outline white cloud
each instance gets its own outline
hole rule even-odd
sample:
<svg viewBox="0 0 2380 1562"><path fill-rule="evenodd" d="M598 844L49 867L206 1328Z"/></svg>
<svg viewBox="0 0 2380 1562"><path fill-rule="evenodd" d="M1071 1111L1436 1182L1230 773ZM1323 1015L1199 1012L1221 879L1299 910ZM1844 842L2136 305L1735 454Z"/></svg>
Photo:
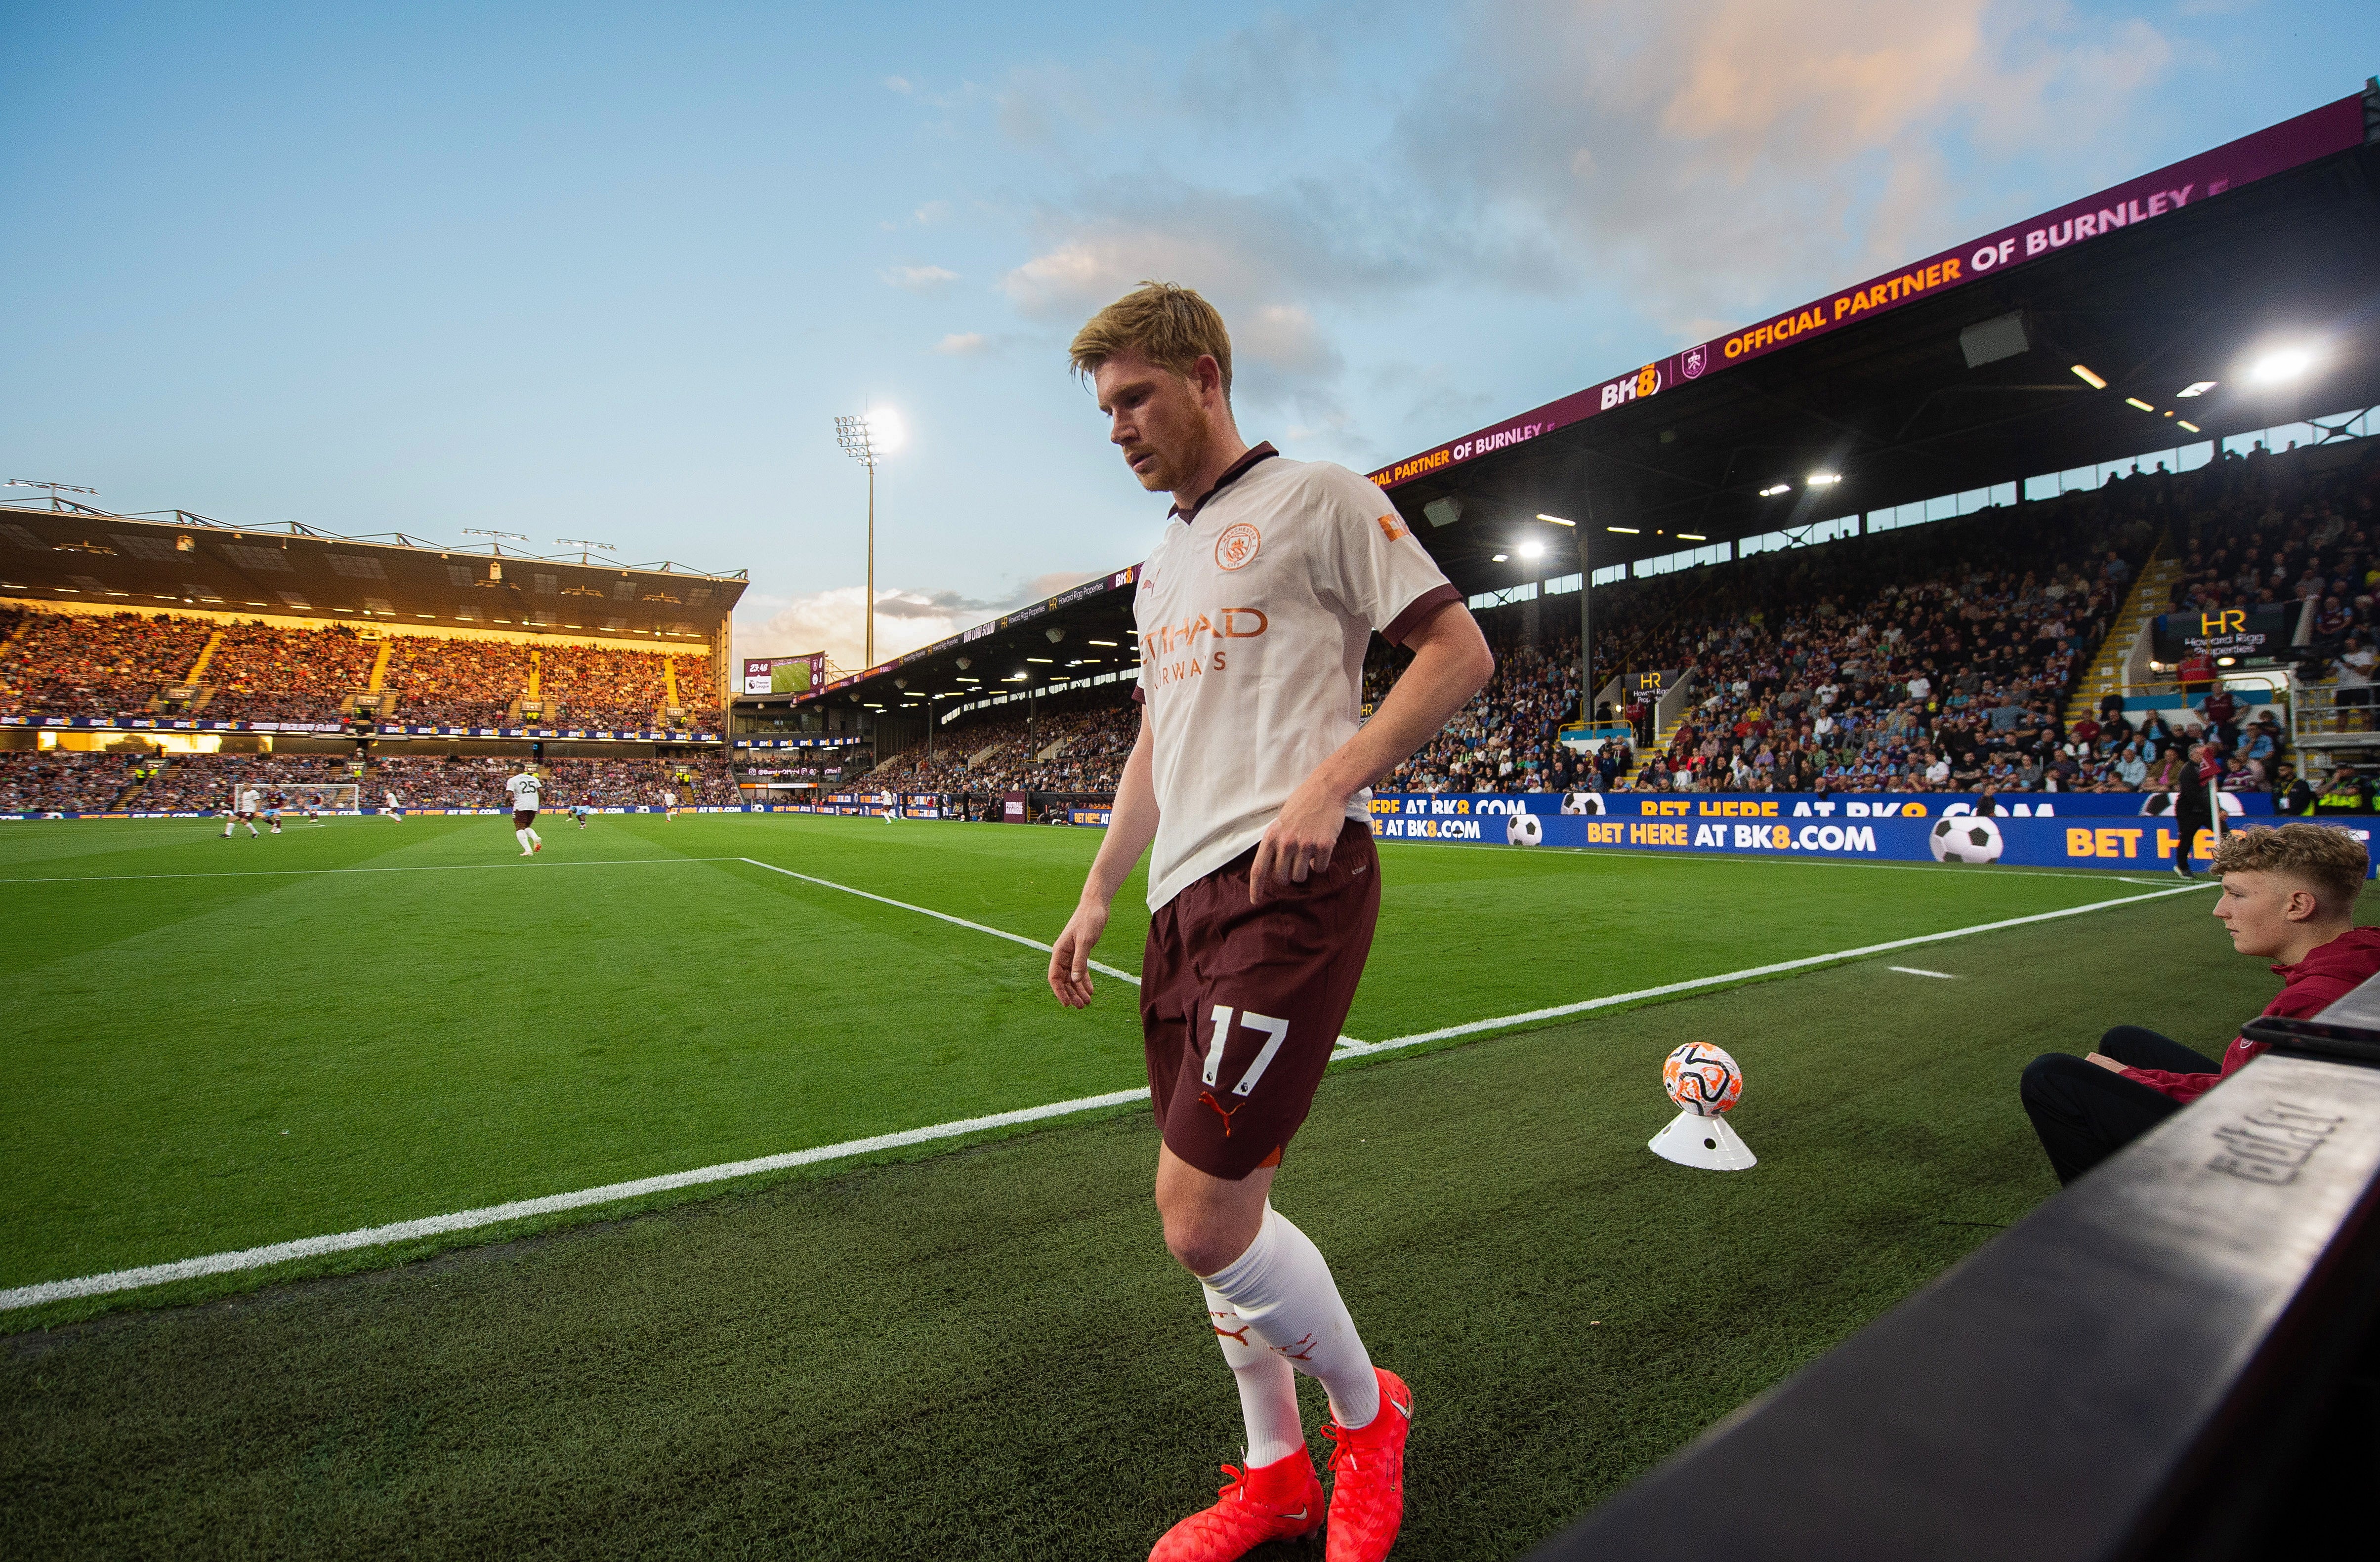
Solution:
<svg viewBox="0 0 2380 1562"><path fill-rule="evenodd" d="M1301 175L1240 189L1184 182L1136 146L1131 173L1086 182L1033 216L1033 251L998 284L1023 317L1067 327L1146 278L1183 282L1206 293L1232 321L1244 395L1314 431L1344 429L1342 332L1372 336L1434 290L1586 302L1602 297L1682 343L1779 303L1954 241L1971 216L1956 170L1986 158L2100 146L2133 100L2169 67L2171 47L2147 22L2076 16L2062 0L1681 0L1654 9L1621 0L1481 0L1449 24L1454 45L1437 72L1395 89L1386 139L1335 167L1287 157ZM1212 127L1215 112L1281 95L1281 72L1324 79L1337 67L1326 37L1268 22L1193 58L1174 99L1181 119ZM1060 116L1082 121L1073 82L1042 70L1002 99L1011 133L1031 141ZM1468 405L1473 388L1439 383L1428 400Z"/></svg>
<svg viewBox="0 0 2380 1562"><path fill-rule="evenodd" d="M849 585L787 599L748 593L738 607L767 611L739 611L735 628L735 654L739 657L802 654L822 650L838 665L854 671L865 665L865 587ZM1044 574L1020 583L1010 596L996 601L970 599L953 591L880 587L877 591L875 652L879 663L939 640L1005 611L1039 600L1095 576L1091 574L1062 571Z"/></svg>
<svg viewBox="0 0 2380 1562"><path fill-rule="evenodd" d="M939 353L956 357L978 356L989 350L991 345L990 339L981 333L954 333L944 335L937 344L934 350Z"/></svg>
<svg viewBox="0 0 2380 1562"><path fill-rule="evenodd" d="M914 83L903 77L895 75L883 78L882 84L889 90L903 95L913 95L916 90Z"/></svg>
<svg viewBox="0 0 2380 1562"><path fill-rule="evenodd" d="M924 265L894 267L880 273L881 279L889 285L914 291L925 292L937 290L959 280L959 274L941 266Z"/></svg>

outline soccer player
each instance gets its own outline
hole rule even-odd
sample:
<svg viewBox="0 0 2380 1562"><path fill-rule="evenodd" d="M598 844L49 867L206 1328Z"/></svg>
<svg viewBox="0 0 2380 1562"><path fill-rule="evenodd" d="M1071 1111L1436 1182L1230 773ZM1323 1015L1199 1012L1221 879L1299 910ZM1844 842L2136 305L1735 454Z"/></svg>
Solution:
<svg viewBox="0 0 2380 1562"><path fill-rule="evenodd" d="M280 788L274 788L268 793L266 800L265 816L269 822L271 834L275 835L282 833L282 817L286 805L286 796Z"/></svg>
<svg viewBox="0 0 2380 1562"><path fill-rule="evenodd" d="M569 810L570 816L581 831L586 828L590 811L589 805L583 798L573 802Z"/></svg>
<svg viewBox="0 0 2380 1562"><path fill-rule="evenodd" d="M895 793L889 791L880 794L882 805L881 817L888 823L901 822L902 817L899 795Z"/></svg>
<svg viewBox="0 0 2380 1562"><path fill-rule="evenodd" d="M542 782L532 768L524 768L523 771L510 778L505 784L513 803L513 817L516 838L522 848L522 856L530 856L542 850L542 842L534 826L540 805Z"/></svg>
<svg viewBox="0 0 2380 1562"><path fill-rule="evenodd" d="M676 793L673 790L663 789L661 793L662 799L665 823L673 820L677 803Z"/></svg>
<svg viewBox="0 0 2380 1562"><path fill-rule="evenodd" d="M1048 969L1052 991L1070 1008L1092 1000L1088 963L1119 885L1152 843L1141 1011L1153 1106L1161 1134L1155 1189L1169 1250L1203 1284L1209 1323L1237 1383L1248 1447L1216 1504L1176 1523L1154 1548L1153 1562L1228 1562L1264 1542L1308 1533L1324 1520L1323 1495L1299 1422L1293 1371L1319 1378L1330 1401L1328 1562L1386 1556L1402 1524L1403 1450L1415 1399L1399 1376L1372 1363L1321 1253L1268 1201L1287 1142L1305 1119L1354 997L1377 922L1381 879L1367 821L1367 786L1419 748L1488 681L1494 659L1458 594L1378 488L1343 467L1289 460L1241 439L1230 404L1232 350L1220 315L1194 291L1150 283L1099 312L1073 340L1073 366L1092 381L1113 442L1146 490L1171 490L1174 504L1136 585L1142 720L1106 836ZM1375 629L1415 659L1367 723L1358 725L1364 655Z"/></svg>
<svg viewBox="0 0 2380 1562"><path fill-rule="evenodd" d="M251 782L234 783L230 816L227 819L222 838L231 839L235 824L244 824L252 839L259 836L254 821L263 804L261 792Z"/></svg>
<svg viewBox="0 0 2380 1562"><path fill-rule="evenodd" d="M384 815L397 822L402 822L404 816L401 805L393 788L384 792L386 802Z"/></svg>

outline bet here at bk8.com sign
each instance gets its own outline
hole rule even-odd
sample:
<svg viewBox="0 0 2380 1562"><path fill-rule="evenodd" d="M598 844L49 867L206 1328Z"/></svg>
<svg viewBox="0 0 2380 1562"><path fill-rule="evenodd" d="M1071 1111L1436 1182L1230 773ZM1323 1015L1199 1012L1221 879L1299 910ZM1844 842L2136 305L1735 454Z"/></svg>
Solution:
<svg viewBox="0 0 2380 1562"><path fill-rule="evenodd" d="M1645 793L1545 793L1512 794L1381 794L1370 800L1373 830L1382 840L1704 854L1802 854L1840 859L2133 869L2169 866L2177 832L2169 793L2030 793L1999 799L1989 823L1974 819L1976 794ZM2271 816L2270 799L2262 793L2225 796L2226 819L2245 822ZM2202 865L2212 854L2212 832L2200 830L2192 853ZM2326 819L2368 840L2372 819Z"/></svg>

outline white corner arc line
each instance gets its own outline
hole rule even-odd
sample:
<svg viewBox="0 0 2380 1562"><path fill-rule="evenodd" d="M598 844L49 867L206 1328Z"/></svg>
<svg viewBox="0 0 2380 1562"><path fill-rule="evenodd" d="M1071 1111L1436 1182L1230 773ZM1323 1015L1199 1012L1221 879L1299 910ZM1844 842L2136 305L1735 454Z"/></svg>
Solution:
<svg viewBox="0 0 2380 1562"><path fill-rule="evenodd" d="M1915 976L1943 979L1960 979L1953 974L1944 973L1919 968L1895 965L1887 968L1896 973L1909 975Z"/></svg>
<svg viewBox="0 0 2380 1562"><path fill-rule="evenodd" d="M978 1132L1070 1116L1146 1099L1149 1091L1142 1087L543 1197L196 1258L0 1290L0 1312L109 1294L202 1277L258 1268L314 1256L384 1245L951 1138ZM2202 886L2181 887L1767 965L1366 1044L1342 1038L1332 1060L1489 1031L1926 944L2167 898ZM860 891L848 891L1029 945L1023 938Z"/></svg>
<svg viewBox="0 0 2380 1562"><path fill-rule="evenodd" d="M675 1190L864 1155L1146 1100L1149 1092L1141 1087L795 1151L480 1208L143 1267L0 1290L0 1312L265 1266L295 1260L416 1240Z"/></svg>
<svg viewBox="0 0 2380 1562"><path fill-rule="evenodd" d="M886 897L747 857L732 859L834 890L935 919L1049 953L1052 950L1050 944L935 910ZM1137 987L1142 985L1139 975L1093 961L1087 963L1091 970L1121 979Z"/></svg>

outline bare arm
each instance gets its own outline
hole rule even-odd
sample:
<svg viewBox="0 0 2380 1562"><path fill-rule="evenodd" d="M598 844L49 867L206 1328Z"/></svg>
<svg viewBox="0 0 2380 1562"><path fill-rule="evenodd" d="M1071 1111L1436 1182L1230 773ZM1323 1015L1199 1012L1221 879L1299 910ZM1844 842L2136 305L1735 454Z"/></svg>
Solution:
<svg viewBox="0 0 2380 1562"><path fill-rule="evenodd" d="M1495 661L1471 613L1459 603L1450 603L1430 616L1407 640L1415 657L1366 724L1313 771L1284 805L1260 840L1250 871L1250 900L1260 902L1274 885L1298 882L1328 867L1345 817L1346 803L1357 793L1412 755L1488 682Z"/></svg>
<svg viewBox="0 0 2380 1562"><path fill-rule="evenodd" d="M1110 822L1076 908L1052 950L1049 983L1062 1004L1075 1008L1087 1006L1094 993L1088 967L1089 954L1103 933L1114 894L1153 841L1160 817L1153 788L1150 733L1145 709L1140 731L1122 775Z"/></svg>

